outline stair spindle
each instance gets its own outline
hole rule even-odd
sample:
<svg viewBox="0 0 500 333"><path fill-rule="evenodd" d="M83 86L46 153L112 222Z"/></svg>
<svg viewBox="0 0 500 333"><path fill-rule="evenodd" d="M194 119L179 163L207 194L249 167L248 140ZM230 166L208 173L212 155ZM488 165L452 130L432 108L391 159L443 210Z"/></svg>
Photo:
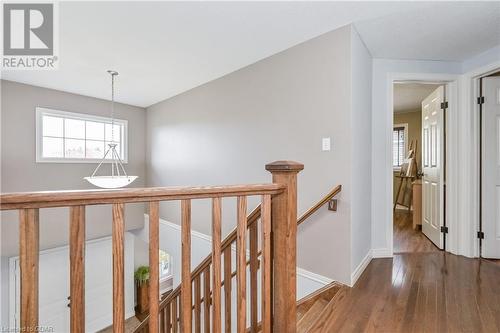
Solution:
<svg viewBox="0 0 500 333"><path fill-rule="evenodd" d="M149 311L151 320L149 322L149 333L158 333L159 302L159 201L154 201L149 203L149 270L150 274L149 283Z"/></svg>
<svg viewBox="0 0 500 333"><path fill-rule="evenodd" d="M250 333L257 333L258 325L258 308L257 304L258 300L257 280L258 266L259 265L258 258L258 225L259 224L255 223L250 226L249 231L249 239L250 261L250 309L251 313L250 318Z"/></svg>
<svg viewBox="0 0 500 333"><path fill-rule="evenodd" d="M212 255L212 271L213 277L212 300L213 307L212 330L215 333L221 332L221 213L221 198L214 198L213 201L212 241L213 248Z"/></svg>
<svg viewBox="0 0 500 333"><path fill-rule="evenodd" d="M38 299L39 253L39 209L21 209L19 212L20 224L19 222L20 252L19 264L20 266L20 291L21 295L20 314L20 330L26 332L34 332L38 326Z"/></svg>
<svg viewBox="0 0 500 333"><path fill-rule="evenodd" d="M271 268L272 270L271 262L271 195L263 195L261 202L261 231L262 237L261 241L262 253L261 281L262 303L261 312L262 310L262 333L271 333L271 313L272 309L271 294Z"/></svg>
<svg viewBox="0 0 500 333"><path fill-rule="evenodd" d="M124 247L124 203L119 203L117 204L113 204L112 209L113 220L112 223L112 241L113 263L113 333L124 333L124 327L125 318L124 307Z"/></svg>
<svg viewBox="0 0 500 333"><path fill-rule="evenodd" d="M74 206L70 208L70 232L69 239L70 279L70 329L71 333L81 333L85 332L85 206Z"/></svg>
<svg viewBox="0 0 500 333"><path fill-rule="evenodd" d="M204 311L204 332L206 333L210 333L211 327L210 322L211 324L210 315L210 293L211 295L210 286L210 265L208 265L204 271L203 274L203 283L204 295L203 299Z"/></svg>
<svg viewBox="0 0 500 333"><path fill-rule="evenodd" d="M247 203L246 197L242 196L238 196L237 203L237 314L237 333L246 333L246 267L246 239L247 221L246 217Z"/></svg>
<svg viewBox="0 0 500 333"><path fill-rule="evenodd" d="M232 299L231 301L232 278L232 253L231 246L228 246L224 251L224 297L225 303L224 301L225 315L225 333L231 333L231 307Z"/></svg>
<svg viewBox="0 0 500 333"><path fill-rule="evenodd" d="M181 275L182 273L181 288L181 323L181 332L192 332L192 293L191 270L191 200L181 200L181 218L182 222L181 231L181 238L182 245L181 250L182 262Z"/></svg>

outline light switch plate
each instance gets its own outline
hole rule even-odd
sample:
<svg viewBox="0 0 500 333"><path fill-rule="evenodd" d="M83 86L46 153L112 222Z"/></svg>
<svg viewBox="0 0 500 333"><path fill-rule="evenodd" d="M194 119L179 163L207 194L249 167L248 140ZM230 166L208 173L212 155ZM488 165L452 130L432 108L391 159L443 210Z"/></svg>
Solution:
<svg viewBox="0 0 500 333"><path fill-rule="evenodd" d="M331 140L328 136L328 138L323 138L322 141L322 151L330 151L331 149Z"/></svg>

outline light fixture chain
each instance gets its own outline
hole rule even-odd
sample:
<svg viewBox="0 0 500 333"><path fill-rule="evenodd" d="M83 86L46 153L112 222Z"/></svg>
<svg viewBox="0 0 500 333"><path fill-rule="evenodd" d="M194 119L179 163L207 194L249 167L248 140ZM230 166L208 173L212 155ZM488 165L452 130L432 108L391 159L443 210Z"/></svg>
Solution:
<svg viewBox="0 0 500 333"><path fill-rule="evenodd" d="M113 73L111 74L112 80L111 85L112 85L111 97L112 101L111 106L111 117L112 122L111 124L112 126L111 130L112 134L112 138L111 142L113 143L115 142L114 137L114 97L115 99L114 92L114 86L115 74Z"/></svg>

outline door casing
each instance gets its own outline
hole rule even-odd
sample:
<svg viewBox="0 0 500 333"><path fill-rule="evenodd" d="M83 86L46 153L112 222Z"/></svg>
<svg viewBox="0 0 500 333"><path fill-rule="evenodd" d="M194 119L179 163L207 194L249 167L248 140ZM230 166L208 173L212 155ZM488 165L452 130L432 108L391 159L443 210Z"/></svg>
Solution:
<svg viewBox="0 0 500 333"><path fill-rule="evenodd" d="M446 156L445 157L446 189L444 206L446 211L444 215L444 223L448 228L448 233L446 236L446 247L445 251L455 253L458 232L457 229L456 217L458 210L456 197L458 180L457 177L457 164L451 161L458 161L458 147L455 139L458 133L458 93L459 75L424 73L391 73L387 79L387 92L388 90L387 102L388 108L386 112L387 119L386 138L386 168L388 181L386 195L386 216L388 216L386 230L387 249L393 257L393 216L392 212L393 194L392 159L392 149L393 111L393 99L394 83L403 82L409 82L427 84L442 84L445 89L445 94L448 105L446 112L445 133Z"/></svg>

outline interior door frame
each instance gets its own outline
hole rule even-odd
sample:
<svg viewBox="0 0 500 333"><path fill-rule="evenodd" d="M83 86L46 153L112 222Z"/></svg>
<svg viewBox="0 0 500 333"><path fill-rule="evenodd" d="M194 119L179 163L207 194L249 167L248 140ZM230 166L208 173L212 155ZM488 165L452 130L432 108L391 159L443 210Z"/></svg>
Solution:
<svg viewBox="0 0 500 333"><path fill-rule="evenodd" d="M490 68L486 71L472 78L472 84L474 95L473 100L472 98L473 104L474 114L477 114L478 130L478 174L478 187L477 191L478 195L478 220L476 226L476 231L482 231L482 206L483 190L482 186L483 168L483 146L482 137L483 133L482 122L482 114L483 110L481 105L475 101L483 95L481 83L481 79L499 71L500 71L500 62L499 64L493 66L494 68ZM482 257L481 239L477 236L475 243L475 248L477 253L477 257Z"/></svg>
<svg viewBox="0 0 500 333"><path fill-rule="evenodd" d="M387 177L386 200L387 206L385 206L387 219L386 232L387 247L391 257L394 255L393 240L393 187L392 148L393 116L394 112L393 107L394 83L403 82L441 84L445 86L445 94L448 105L446 112L445 133L445 164L444 171L446 175L446 182L445 193L443 203L444 223L448 228L448 233L446 239L446 247L443 251L452 252L456 248L457 226L456 220L457 202L454 197L457 193L457 169L458 163L453 163L453 161L458 161L458 146L455 139L458 135L458 93L459 75L427 73L389 73L387 79L387 107L386 114L387 118L386 139L386 167Z"/></svg>

